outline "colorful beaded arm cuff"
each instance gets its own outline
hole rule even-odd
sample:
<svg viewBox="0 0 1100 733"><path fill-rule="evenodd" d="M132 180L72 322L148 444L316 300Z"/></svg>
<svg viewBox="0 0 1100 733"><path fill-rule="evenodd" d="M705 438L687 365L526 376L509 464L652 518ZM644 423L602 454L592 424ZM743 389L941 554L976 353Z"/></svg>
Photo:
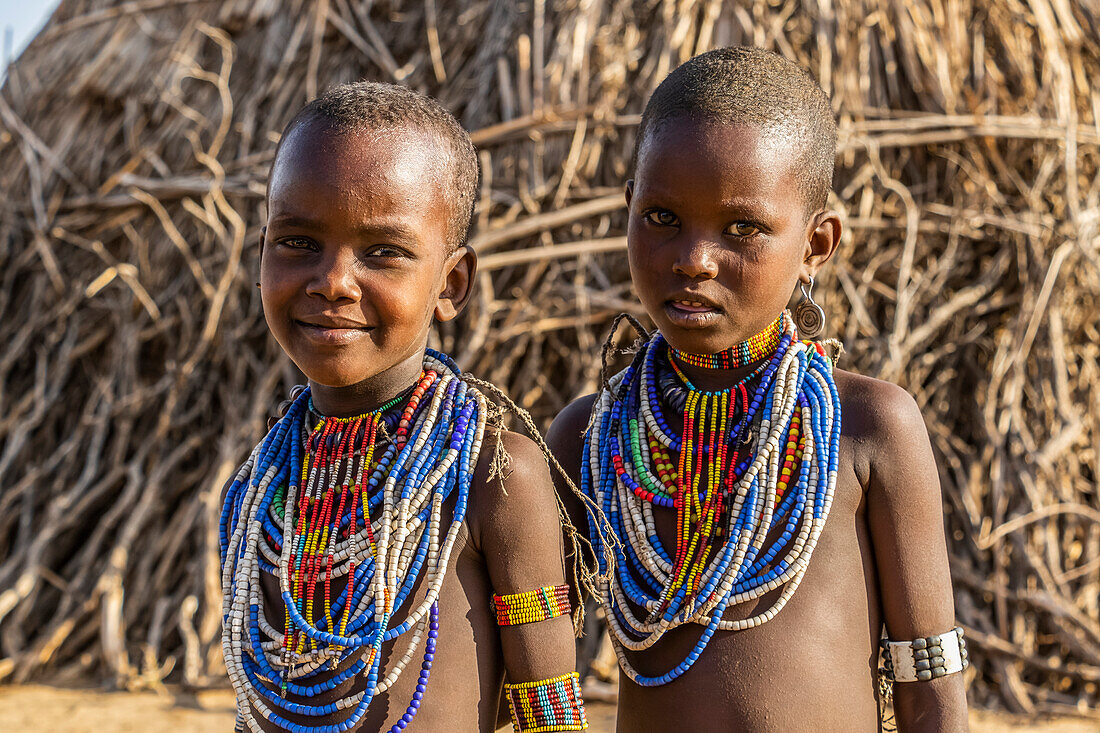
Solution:
<svg viewBox="0 0 1100 733"><path fill-rule="evenodd" d="M579 687L579 675L574 672L546 680L514 684L505 684L505 693L508 699L514 733L537 733L543 731L565 731L586 730L588 726Z"/></svg>
<svg viewBox="0 0 1100 733"><path fill-rule="evenodd" d="M542 621L569 614L571 609L569 598L569 585L563 584L555 586L546 586L530 591L506 595L493 595L493 602L499 626L509 626Z"/></svg>
<svg viewBox="0 0 1100 733"><path fill-rule="evenodd" d="M884 639L881 642L884 675L890 682L906 682L927 681L965 670L969 665L968 656L961 626L957 627L948 632L917 639L911 641L897 642Z"/></svg>

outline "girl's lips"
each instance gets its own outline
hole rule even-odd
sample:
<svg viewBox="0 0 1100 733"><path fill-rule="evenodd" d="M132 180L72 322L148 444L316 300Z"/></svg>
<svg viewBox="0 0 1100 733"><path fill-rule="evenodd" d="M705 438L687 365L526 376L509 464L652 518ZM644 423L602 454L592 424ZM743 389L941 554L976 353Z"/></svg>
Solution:
<svg viewBox="0 0 1100 733"><path fill-rule="evenodd" d="M351 343L358 339L367 335L370 330L369 328L344 328L323 326L296 321L296 324L307 339L319 345L328 346L343 345Z"/></svg>
<svg viewBox="0 0 1100 733"><path fill-rule="evenodd" d="M680 310L691 313L698 313L718 310L712 306L701 301L696 301L684 299L677 300L669 301L670 305Z"/></svg>
<svg viewBox="0 0 1100 733"><path fill-rule="evenodd" d="M670 321L679 326L687 328L696 328L708 326L718 318L720 311L715 307L696 301L673 300L665 303L665 312Z"/></svg>

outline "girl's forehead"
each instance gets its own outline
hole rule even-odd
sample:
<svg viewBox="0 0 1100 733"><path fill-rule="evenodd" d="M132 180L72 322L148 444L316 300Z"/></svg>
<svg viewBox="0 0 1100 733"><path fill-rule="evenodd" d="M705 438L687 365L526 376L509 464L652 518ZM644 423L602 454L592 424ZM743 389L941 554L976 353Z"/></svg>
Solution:
<svg viewBox="0 0 1100 733"><path fill-rule="evenodd" d="M328 232L342 241L388 240L413 244L447 240L451 212L441 191L449 177L441 175L436 152L417 141L374 134L357 134L353 131L345 134L308 134L289 138L273 167L268 189L268 225L281 232L288 227L316 233Z"/></svg>
<svg viewBox="0 0 1100 733"><path fill-rule="evenodd" d="M379 183L422 183L426 180L437 180L443 158L438 142L431 136L414 129L361 129L335 130L312 123L306 123L292 131L280 149L271 171L271 186L277 185L285 178L329 179L334 183L365 185Z"/></svg>
<svg viewBox="0 0 1100 733"><path fill-rule="evenodd" d="M686 121L681 124L670 124L648 136L640 150L635 179L635 192L645 200L652 198L689 202L693 205L743 206L753 201L774 210L801 206L797 159L782 135L774 135L768 129L752 126Z"/></svg>
<svg viewBox="0 0 1100 733"><path fill-rule="evenodd" d="M655 158L661 162L657 169L671 160L689 158L695 163L702 162L725 169L759 168L784 169L792 164L797 157L797 144L789 130L777 125L764 126L724 123L716 121L681 118L669 121L649 133L639 149L638 168L640 173L648 160Z"/></svg>

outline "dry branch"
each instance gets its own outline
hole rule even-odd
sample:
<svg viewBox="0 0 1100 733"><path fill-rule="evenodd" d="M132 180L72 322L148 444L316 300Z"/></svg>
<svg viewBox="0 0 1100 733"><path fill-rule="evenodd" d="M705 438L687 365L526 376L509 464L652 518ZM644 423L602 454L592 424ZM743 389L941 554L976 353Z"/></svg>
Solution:
<svg viewBox="0 0 1100 733"><path fill-rule="evenodd" d="M832 96L842 130L833 203L846 223L843 247L821 282L831 333L844 340L851 369L896 380L918 397L940 462L959 618L975 639L971 698L978 706L1059 712L1095 710L1100 700L1100 126L1100 9L1090 0L841 0L567 0L563 2L266 1L67 0L10 71L0 95L0 400L0 677L7 680L111 678L121 685L156 687L166 676L197 686L218 680L217 492L298 376L266 334L254 282L266 171L282 125L314 89L358 78L396 80L439 97L472 131L485 169L473 243L484 256L480 290L464 320L441 328L434 340L474 373L499 383L544 426L566 402L598 385L598 346L615 312L639 313L626 268L622 190L642 101L670 69L701 49L737 43L760 44L791 56L817 74Z"/></svg>

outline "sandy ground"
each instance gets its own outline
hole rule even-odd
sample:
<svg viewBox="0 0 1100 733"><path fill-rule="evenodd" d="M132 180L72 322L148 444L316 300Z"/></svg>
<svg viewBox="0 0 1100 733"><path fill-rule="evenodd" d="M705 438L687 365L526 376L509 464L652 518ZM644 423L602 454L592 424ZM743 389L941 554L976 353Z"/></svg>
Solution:
<svg viewBox="0 0 1100 733"><path fill-rule="evenodd" d="M194 694L172 693L108 693L92 690L64 689L36 686L0 687L0 731L38 733L65 731L69 733L145 733L168 731L175 733L224 733L232 730L234 705L233 695L227 691L211 691ZM977 712L971 715L971 732L976 733L1006 733L1018 731L1040 731L1044 733L1100 733L1100 723L1073 719L1023 721L999 715ZM594 702L588 706L592 733L609 733L613 730L614 708L610 704Z"/></svg>

